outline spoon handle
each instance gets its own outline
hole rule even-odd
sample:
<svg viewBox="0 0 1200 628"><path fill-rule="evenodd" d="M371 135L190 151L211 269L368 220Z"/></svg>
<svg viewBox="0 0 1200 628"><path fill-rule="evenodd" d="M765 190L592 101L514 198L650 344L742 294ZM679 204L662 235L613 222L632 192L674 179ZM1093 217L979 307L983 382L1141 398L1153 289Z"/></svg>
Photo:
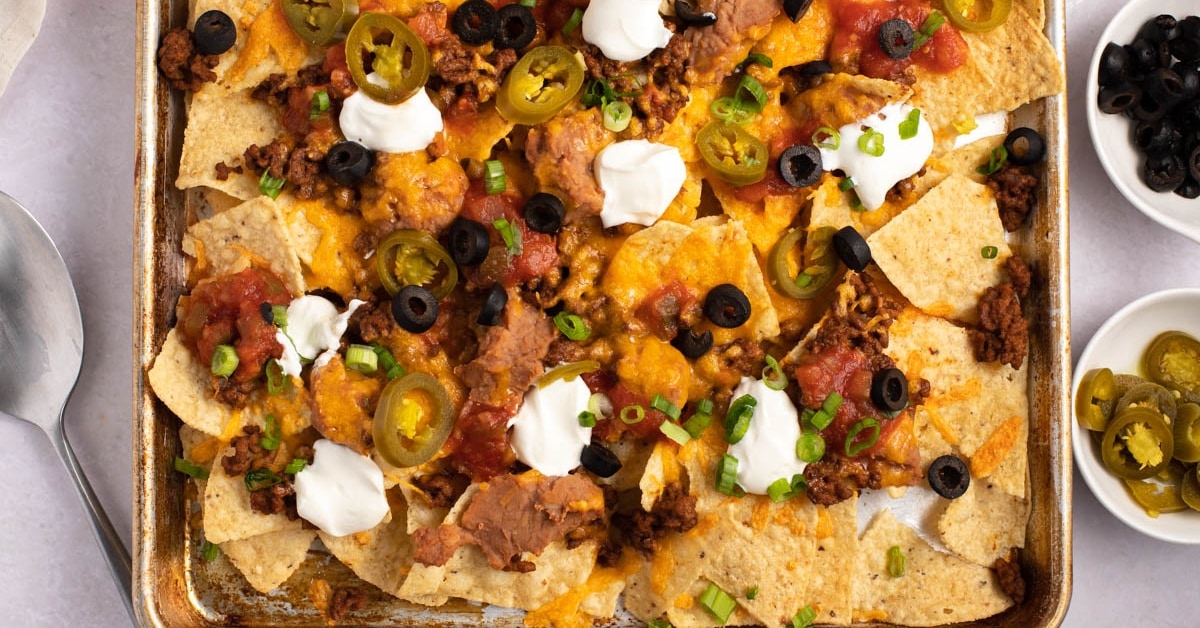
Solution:
<svg viewBox="0 0 1200 628"><path fill-rule="evenodd" d="M114 580L122 597L127 611L134 624L139 625L133 605L131 559L123 541L108 517L103 506L94 492L67 439L65 428L60 418L59 429L50 434L53 444L69 473L79 496L87 508L94 534L102 549Z"/></svg>

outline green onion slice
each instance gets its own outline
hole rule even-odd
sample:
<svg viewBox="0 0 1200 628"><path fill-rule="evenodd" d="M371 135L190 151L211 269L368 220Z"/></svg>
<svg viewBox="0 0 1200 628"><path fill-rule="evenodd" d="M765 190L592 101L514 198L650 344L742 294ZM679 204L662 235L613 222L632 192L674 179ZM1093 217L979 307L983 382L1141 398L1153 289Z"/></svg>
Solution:
<svg viewBox="0 0 1200 628"><path fill-rule="evenodd" d="M597 418L595 414L586 410L579 413L578 420L580 426L586 428L590 428L595 426L597 422Z"/></svg>
<svg viewBox="0 0 1200 628"><path fill-rule="evenodd" d="M930 13L919 29L914 35L913 47L914 51L920 48L932 38L934 34L944 23L946 18L940 11L935 10Z"/></svg>
<svg viewBox="0 0 1200 628"><path fill-rule="evenodd" d="M593 393L588 400L587 410L599 418L611 418L613 415L613 406L611 401L608 396L603 393Z"/></svg>
<svg viewBox="0 0 1200 628"><path fill-rule="evenodd" d="M736 124L743 124L751 120L754 116L753 112L743 107L741 103L734 98L729 96L725 96L716 99L710 105L710 113L718 119Z"/></svg>
<svg viewBox="0 0 1200 628"><path fill-rule="evenodd" d="M484 162L484 179L485 189L488 194L496 194L504 192L507 188L507 183L503 161L495 160L489 160Z"/></svg>
<svg viewBox="0 0 1200 628"><path fill-rule="evenodd" d="M622 422L626 424L635 424L641 422L645 417L645 410L643 406L635 404L623 407L619 413L619 417Z"/></svg>
<svg viewBox="0 0 1200 628"><path fill-rule="evenodd" d="M795 614L791 622L793 628L808 628L816 618L817 615L815 610L812 605L807 605Z"/></svg>
<svg viewBox="0 0 1200 628"><path fill-rule="evenodd" d="M858 147L861 152L874 157L880 157L884 152L884 137L882 133L872 128L868 128L858 139Z"/></svg>
<svg viewBox="0 0 1200 628"><path fill-rule="evenodd" d="M840 135L838 131L828 126L820 126L813 134L811 138L813 144L821 149L832 150L837 150L840 146Z"/></svg>
<svg viewBox="0 0 1200 628"><path fill-rule="evenodd" d="M210 562L217 559L220 554L219 546L206 540L202 545L201 550L201 556L203 560Z"/></svg>
<svg viewBox="0 0 1200 628"><path fill-rule="evenodd" d="M671 623L667 620L659 618L652 620L647 624L647 628L673 628Z"/></svg>
<svg viewBox="0 0 1200 628"><path fill-rule="evenodd" d="M686 444L692 438L689 432L683 427L672 421L668 420L662 422L659 427L660 432L673 441L682 446Z"/></svg>
<svg viewBox="0 0 1200 628"><path fill-rule="evenodd" d="M510 222L504 218L498 218L492 223L502 237L508 252L511 256L517 256L521 254L523 250L522 237L520 228L515 224Z"/></svg>
<svg viewBox="0 0 1200 628"><path fill-rule="evenodd" d="M768 354L765 359L766 365L762 371L761 378L766 386L773 390L782 390L787 387L788 380L777 360ZM799 276L808 276L801 272Z"/></svg>
<svg viewBox="0 0 1200 628"><path fill-rule="evenodd" d="M252 492L256 490L273 486L282 482L283 478L277 474L265 468L257 468L247 471L244 477L244 482L248 491Z"/></svg>
<svg viewBox="0 0 1200 628"><path fill-rule="evenodd" d="M857 422L848 432L845 441L845 453L847 457L853 457L874 445L879 440L880 432L880 425L877 419L869 417ZM861 435L866 432L865 436Z"/></svg>
<svg viewBox="0 0 1200 628"><path fill-rule="evenodd" d="M768 101L768 96L766 90L758 80L752 76L748 75L743 75L735 92L734 99L736 103L740 104L740 108L750 111L756 114L762 112Z"/></svg>
<svg viewBox="0 0 1200 628"><path fill-rule="evenodd" d="M295 475L304 469L307 465L307 461L302 458L295 458L289 462L284 469L285 474Z"/></svg>
<svg viewBox="0 0 1200 628"><path fill-rule="evenodd" d="M813 463L819 461L823 457L826 450L826 444L824 439L820 434L813 432L804 432L797 440L795 448L797 458L806 463Z"/></svg>
<svg viewBox="0 0 1200 628"><path fill-rule="evenodd" d="M235 349L232 345L224 344L216 346L213 354L211 364L211 374L221 377L230 377L236 370L240 361Z"/></svg>
<svg viewBox="0 0 1200 628"><path fill-rule="evenodd" d="M181 457L174 458L174 469L179 472L184 473L193 478L200 479L206 479L210 476L208 470Z"/></svg>
<svg viewBox="0 0 1200 628"><path fill-rule="evenodd" d="M890 576L896 578L903 576L905 571L905 557L900 547L895 544L889 548L887 555L887 569Z"/></svg>
<svg viewBox="0 0 1200 628"><path fill-rule="evenodd" d="M281 432L278 419L272 414L268 414L265 419L265 428L260 438L260 446L265 450L270 451L274 451L279 448L281 437Z"/></svg>
<svg viewBox="0 0 1200 628"><path fill-rule="evenodd" d="M260 192L264 195L269 197L274 200L279 196L286 181L284 178L276 178L270 175L268 170L264 170L263 174L260 176L259 185Z"/></svg>
<svg viewBox="0 0 1200 628"><path fill-rule="evenodd" d="M851 177L847 177L838 183L838 189L844 192L849 191L855 188L856 184Z"/></svg>
<svg viewBox="0 0 1200 628"><path fill-rule="evenodd" d="M275 326L282 329L286 329L288 325L287 305L273 305L271 308L271 323Z"/></svg>
<svg viewBox="0 0 1200 628"><path fill-rule="evenodd" d="M773 502L779 503L790 499L791 483L785 478L779 478L768 486L768 495Z"/></svg>
<svg viewBox="0 0 1200 628"><path fill-rule="evenodd" d="M814 429L818 430L823 430L832 422L844 399L835 391L831 391L823 402L821 408L813 413L809 418L809 422Z"/></svg>
<svg viewBox="0 0 1200 628"><path fill-rule="evenodd" d="M267 384L268 395L277 395L283 393L291 380L283 372L282 367L277 360L272 359L267 362L265 369Z"/></svg>
<svg viewBox="0 0 1200 628"><path fill-rule="evenodd" d="M322 90L314 93L311 100L311 105L309 119L315 119L325 112L329 110L331 105L329 96L326 90Z"/></svg>
<svg viewBox="0 0 1200 628"><path fill-rule="evenodd" d="M351 369L367 375L375 373L378 369L379 359L372 346L357 344L352 344L347 348L346 355L346 366Z"/></svg>
<svg viewBox="0 0 1200 628"><path fill-rule="evenodd" d="M656 394L651 402L651 408L661 411L673 420L679 420L682 410L661 394Z"/></svg>
<svg viewBox="0 0 1200 628"><path fill-rule="evenodd" d="M756 64L761 65L767 68L773 68L773 61L769 56L759 53L750 53L735 69L740 71L751 64Z"/></svg>
<svg viewBox="0 0 1200 628"><path fill-rule="evenodd" d="M988 163L977 168L976 171L977 173L990 176L1001 170L1007 160L1008 154L1006 149L1002 144L993 149L990 155Z"/></svg>
<svg viewBox="0 0 1200 628"><path fill-rule="evenodd" d="M740 442L747 432L758 400L747 394L741 396L732 403L724 421L724 425L726 432L726 442L733 444Z"/></svg>
<svg viewBox="0 0 1200 628"><path fill-rule="evenodd" d="M710 399L705 398L697 402L696 413L703 414L711 414L714 408L714 402Z"/></svg>
<svg viewBox="0 0 1200 628"><path fill-rule="evenodd" d="M588 338L591 330L583 319L577 315L564 312L560 312L554 316L553 321L558 330L570 340L581 341Z"/></svg>
<svg viewBox="0 0 1200 628"><path fill-rule="evenodd" d="M982 248L981 251L981 256L985 259L995 259L998 255L998 247L989 245Z"/></svg>
<svg viewBox="0 0 1200 628"><path fill-rule="evenodd" d="M536 7L536 0L520 0L519 4L526 7L531 9Z"/></svg>
<svg viewBox="0 0 1200 628"><path fill-rule="evenodd" d="M602 113L604 127L608 130L614 132L621 132L629 127L632 117L632 108L627 102L619 101L610 102L603 106Z"/></svg>
<svg viewBox="0 0 1200 628"><path fill-rule="evenodd" d="M718 464L716 483L716 490L720 493L726 495L734 495L735 491L738 462L737 458L728 454L724 454Z"/></svg>
<svg viewBox="0 0 1200 628"><path fill-rule="evenodd" d="M575 8L575 9L568 20L561 29L561 33L565 36L570 34L580 26L583 18L583 10L579 8Z"/></svg>
<svg viewBox="0 0 1200 628"><path fill-rule="evenodd" d="M682 426L692 438L699 438L703 431L709 427L712 422L712 418L711 414L697 411Z"/></svg>
<svg viewBox="0 0 1200 628"><path fill-rule="evenodd" d="M746 590L745 596L747 600L753 600L757 597L759 590L759 586L756 585Z"/></svg>
<svg viewBox="0 0 1200 628"><path fill-rule="evenodd" d="M372 343L371 347L378 359L379 367L383 369L389 381L406 374L405 370L399 364L391 352L385 347L377 343Z"/></svg>
<svg viewBox="0 0 1200 628"><path fill-rule="evenodd" d="M899 137L903 140L913 139L918 133L921 114L920 109L913 108L909 113L906 119L900 122L898 126Z"/></svg>
<svg viewBox="0 0 1200 628"><path fill-rule="evenodd" d="M735 609L737 604L734 598L720 588L716 584L710 583L701 595L699 599L700 605L722 624L725 624Z"/></svg>

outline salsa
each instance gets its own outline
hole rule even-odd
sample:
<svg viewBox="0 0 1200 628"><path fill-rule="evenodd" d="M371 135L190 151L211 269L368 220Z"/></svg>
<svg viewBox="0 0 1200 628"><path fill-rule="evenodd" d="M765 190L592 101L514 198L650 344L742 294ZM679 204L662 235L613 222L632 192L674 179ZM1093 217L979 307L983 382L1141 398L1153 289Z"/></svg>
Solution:
<svg viewBox="0 0 1200 628"><path fill-rule="evenodd" d="M888 20L898 18L907 21L915 31L919 30L932 11L928 3L917 0L904 0L867 3L850 0L833 4L832 9L835 19L835 28L830 47L830 58L848 66L857 66L858 73L874 78L903 81L913 63L929 71L943 74L951 72L965 63L970 52L959 30L944 25L936 30L926 44L916 49L904 59L892 59L883 51L877 34L881 25Z"/></svg>

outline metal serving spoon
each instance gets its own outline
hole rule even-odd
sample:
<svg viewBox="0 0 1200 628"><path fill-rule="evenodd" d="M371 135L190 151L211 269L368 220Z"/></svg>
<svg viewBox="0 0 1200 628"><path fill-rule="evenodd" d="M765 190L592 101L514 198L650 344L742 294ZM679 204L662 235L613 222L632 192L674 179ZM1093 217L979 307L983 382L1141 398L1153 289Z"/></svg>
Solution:
<svg viewBox="0 0 1200 628"><path fill-rule="evenodd" d="M69 272L55 245L35 219L15 200L0 191L0 411L41 427L50 438L73 480L79 496L88 508L93 528L130 615L133 619L131 557L86 478L68 441L63 419L63 411L79 375L84 347L83 328L77 298Z"/></svg>

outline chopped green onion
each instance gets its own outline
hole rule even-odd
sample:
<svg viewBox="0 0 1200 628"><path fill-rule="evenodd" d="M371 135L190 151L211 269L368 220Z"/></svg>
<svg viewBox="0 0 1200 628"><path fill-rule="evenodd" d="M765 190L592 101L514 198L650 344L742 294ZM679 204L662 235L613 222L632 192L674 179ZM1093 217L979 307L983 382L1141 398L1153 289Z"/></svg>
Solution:
<svg viewBox="0 0 1200 628"><path fill-rule="evenodd" d="M882 133L872 128L867 128L865 132L858 138L858 147L861 152L874 157L880 157L884 152L884 137Z"/></svg>
<svg viewBox="0 0 1200 628"><path fill-rule="evenodd" d="M314 93L311 100L311 107L309 117L311 119L315 119L321 116L325 112L329 110L331 105L329 96L326 90L322 90Z"/></svg>
<svg viewBox="0 0 1200 628"><path fill-rule="evenodd" d="M712 422L712 418L711 414L697 411L682 426L692 438L699 438L703 431L709 427Z"/></svg>
<svg viewBox="0 0 1200 628"><path fill-rule="evenodd" d="M235 349L232 345L223 344L217 346L214 351L211 362L211 374L221 377L228 377L234 373L238 366L240 361Z"/></svg>
<svg viewBox="0 0 1200 628"><path fill-rule="evenodd" d="M290 378L285 375L280 364L277 360L271 359L266 365L265 370L267 382L268 395L277 395L283 393L290 382Z"/></svg>
<svg viewBox="0 0 1200 628"><path fill-rule="evenodd" d="M828 126L820 126L813 134L811 139L814 145L821 149L836 150L840 147L840 135L838 131Z"/></svg>
<svg viewBox="0 0 1200 628"><path fill-rule="evenodd" d="M716 483L716 490L720 493L726 495L734 495L735 491L738 462L737 458L728 454L724 454L718 464Z"/></svg>
<svg viewBox="0 0 1200 628"><path fill-rule="evenodd" d="M280 446L281 435L280 426L277 418L272 414L268 414L265 419L265 428L260 438L259 442L262 449L269 451L275 451Z"/></svg>
<svg viewBox="0 0 1200 628"><path fill-rule="evenodd" d="M284 305L273 305L271 308L271 323L275 326L282 329L286 329L288 324L288 308Z"/></svg>
<svg viewBox="0 0 1200 628"><path fill-rule="evenodd" d="M647 628L673 628L672 624L668 621L660 618L652 620L647 624Z"/></svg>
<svg viewBox="0 0 1200 628"><path fill-rule="evenodd" d="M932 38L934 34L945 22L945 16L939 11L933 10L916 33L914 33L913 48L914 51L920 48Z"/></svg>
<svg viewBox="0 0 1200 628"><path fill-rule="evenodd" d="M389 350L378 343L372 343L371 347L378 359L379 366L384 370L389 381L406 374L405 370L398 364L393 355Z"/></svg>
<svg viewBox="0 0 1200 628"><path fill-rule="evenodd" d="M823 437L819 434L815 432L804 432L797 440L795 448L796 457L806 463L811 463L819 461L824 455L826 448L826 444Z"/></svg>
<svg viewBox="0 0 1200 628"><path fill-rule="evenodd" d="M260 176L259 185L260 192L272 199L276 199L281 192L286 180L282 178L276 178L270 175L268 170L264 170L263 174Z"/></svg>
<svg viewBox="0 0 1200 628"><path fill-rule="evenodd" d="M295 458L288 463L284 469L284 472L288 474L295 475L304 469L307 465L307 461L302 458Z"/></svg>
<svg viewBox="0 0 1200 628"><path fill-rule="evenodd" d="M730 406L725 418L724 425L726 432L726 442L733 444L740 442L747 432L757 404L757 400L747 393L735 400Z"/></svg>
<svg viewBox="0 0 1200 628"><path fill-rule="evenodd" d="M853 457L874 445L879 440L880 432L880 426L878 420L872 417L868 417L859 421L851 428L847 434L845 442L845 453L847 457ZM866 431L869 432L866 437L860 438L860 434Z"/></svg>
<svg viewBox="0 0 1200 628"><path fill-rule="evenodd" d="M821 409L826 411L831 415L835 415L840 408L844 400L842 396L835 391L831 391L822 402Z"/></svg>
<svg viewBox="0 0 1200 628"><path fill-rule="evenodd" d="M571 340L578 341L584 340L589 337L591 330L583 319L577 315L564 312L560 312L554 316L553 321L555 325L562 334Z"/></svg>
<svg viewBox="0 0 1200 628"><path fill-rule="evenodd" d="M705 398L697 402L696 412L700 414L711 414L714 408L714 402L710 399Z"/></svg>
<svg viewBox="0 0 1200 628"><path fill-rule="evenodd" d="M602 113L604 127L608 130L614 132L621 132L628 128L632 118L632 109L628 103L619 100L608 103L603 106Z"/></svg>
<svg viewBox="0 0 1200 628"><path fill-rule="evenodd" d="M593 414L597 418L611 417L613 413L613 406L611 401L608 396L603 393L595 393L590 396L588 401L587 410Z"/></svg>
<svg viewBox="0 0 1200 628"><path fill-rule="evenodd" d="M174 458L174 469L179 472L184 473L193 478L200 479L207 479L209 475L208 470L181 457Z"/></svg>
<svg viewBox="0 0 1200 628"><path fill-rule="evenodd" d="M580 102L584 107L603 106L615 98L615 93L608 82L603 79L592 79L587 82L581 92Z"/></svg>
<svg viewBox="0 0 1200 628"><path fill-rule="evenodd" d="M219 546L206 540L202 545L201 550L201 556L203 560L210 562L217 559L220 554L220 550Z"/></svg>
<svg viewBox="0 0 1200 628"><path fill-rule="evenodd" d="M682 446L691 440L691 435L687 430L673 421L668 420L662 422L659 427L660 432L666 436L671 440Z"/></svg>
<svg viewBox="0 0 1200 628"><path fill-rule="evenodd" d="M378 356L370 345L352 344L347 348L346 355L346 367L367 375L375 373L378 369Z"/></svg>
<svg viewBox="0 0 1200 628"><path fill-rule="evenodd" d="M586 428L594 427L597 423L597 416L592 412L586 410L579 413L578 420L580 426Z"/></svg>
<svg viewBox="0 0 1200 628"><path fill-rule="evenodd" d="M752 76L748 75L743 75L735 92L734 98L735 102L741 104L740 108L756 113L761 113L768 101L768 96L766 90L758 80Z"/></svg>
<svg viewBox="0 0 1200 628"><path fill-rule="evenodd" d="M504 192L507 188L507 183L503 161L495 160L489 160L484 162L484 183L487 194L496 194Z"/></svg>
<svg viewBox="0 0 1200 628"><path fill-rule="evenodd" d="M761 65L767 68L773 68L773 61L769 56L759 53L750 53L735 69L740 71L751 64L756 64Z"/></svg>
<svg viewBox="0 0 1200 628"><path fill-rule="evenodd" d="M842 403L843 399L836 391L831 391L822 404L821 408L813 413L809 418L810 425L817 430L823 430L832 422L836 414Z"/></svg>
<svg viewBox="0 0 1200 628"><path fill-rule="evenodd" d="M896 578L903 576L905 572L905 557L900 547L895 544L889 548L887 556L887 569L890 576Z"/></svg>
<svg viewBox="0 0 1200 628"><path fill-rule="evenodd" d="M513 223L504 218L498 218L492 223L502 237L508 252L511 256L517 256L521 254L523 250L522 237L520 228Z"/></svg>
<svg viewBox="0 0 1200 628"><path fill-rule="evenodd" d="M982 248L981 251L981 256L985 259L995 259L999 252L997 247L989 245Z"/></svg>
<svg viewBox="0 0 1200 628"><path fill-rule="evenodd" d="M622 422L626 424L635 424L641 422L645 417L645 409L640 405L635 404L623 407L619 413L619 417Z"/></svg>
<svg viewBox="0 0 1200 628"><path fill-rule="evenodd" d="M791 490L791 485L788 479L784 478L779 478L768 486L767 494L773 502L778 503L786 501L792 497Z"/></svg>
<svg viewBox="0 0 1200 628"><path fill-rule="evenodd" d="M754 118L754 112L747 109L738 101L734 97L724 96L713 101L710 105L710 113L718 119L736 124L743 124Z"/></svg>
<svg viewBox="0 0 1200 628"><path fill-rule="evenodd" d="M575 8L575 9L568 20L564 25L561 30L562 35L568 35L578 28L583 19L583 10L579 8Z"/></svg>
<svg viewBox="0 0 1200 628"><path fill-rule="evenodd" d="M765 359L766 365L762 371L761 378L766 386L773 390L782 390L787 387L788 379L777 361L774 357L767 355Z"/></svg>
<svg viewBox="0 0 1200 628"><path fill-rule="evenodd" d="M673 420L679 420L681 413L680 409L667 398L660 394L656 394L651 402L651 408L661 411Z"/></svg>
<svg viewBox="0 0 1200 628"><path fill-rule="evenodd" d="M699 599L701 606L711 614L720 624L725 624L735 609L737 604L734 598L721 589L716 584L710 583L701 595Z"/></svg>
<svg viewBox="0 0 1200 628"><path fill-rule="evenodd" d="M792 619L792 628L808 628L816 618L816 612L812 605L806 605L806 606L796 613L796 614Z"/></svg>
<svg viewBox="0 0 1200 628"><path fill-rule="evenodd" d="M1001 170L1007 160L1008 155L1006 149L1003 145L999 145L991 151L988 163L977 168L976 171L980 174L989 176Z"/></svg>
<svg viewBox="0 0 1200 628"><path fill-rule="evenodd" d="M844 192L854 189L856 185L854 181L851 177L847 177L838 183L838 189Z"/></svg>
<svg viewBox="0 0 1200 628"><path fill-rule="evenodd" d="M906 119L900 122L898 126L899 137L903 140L913 139L918 133L921 113L920 109L914 109L909 112Z"/></svg>
<svg viewBox="0 0 1200 628"><path fill-rule="evenodd" d="M284 478L266 468L257 468L247 471L244 477L244 483L248 491L253 492L260 489L269 487L281 483Z"/></svg>
<svg viewBox="0 0 1200 628"><path fill-rule="evenodd" d="M745 596L747 600L753 600L757 597L759 590L759 586L756 585L746 590Z"/></svg>
<svg viewBox="0 0 1200 628"><path fill-rule="evenodd" d="M536 0L520 0L519 3L521 5L531 9L536 7Z"/></svg>

